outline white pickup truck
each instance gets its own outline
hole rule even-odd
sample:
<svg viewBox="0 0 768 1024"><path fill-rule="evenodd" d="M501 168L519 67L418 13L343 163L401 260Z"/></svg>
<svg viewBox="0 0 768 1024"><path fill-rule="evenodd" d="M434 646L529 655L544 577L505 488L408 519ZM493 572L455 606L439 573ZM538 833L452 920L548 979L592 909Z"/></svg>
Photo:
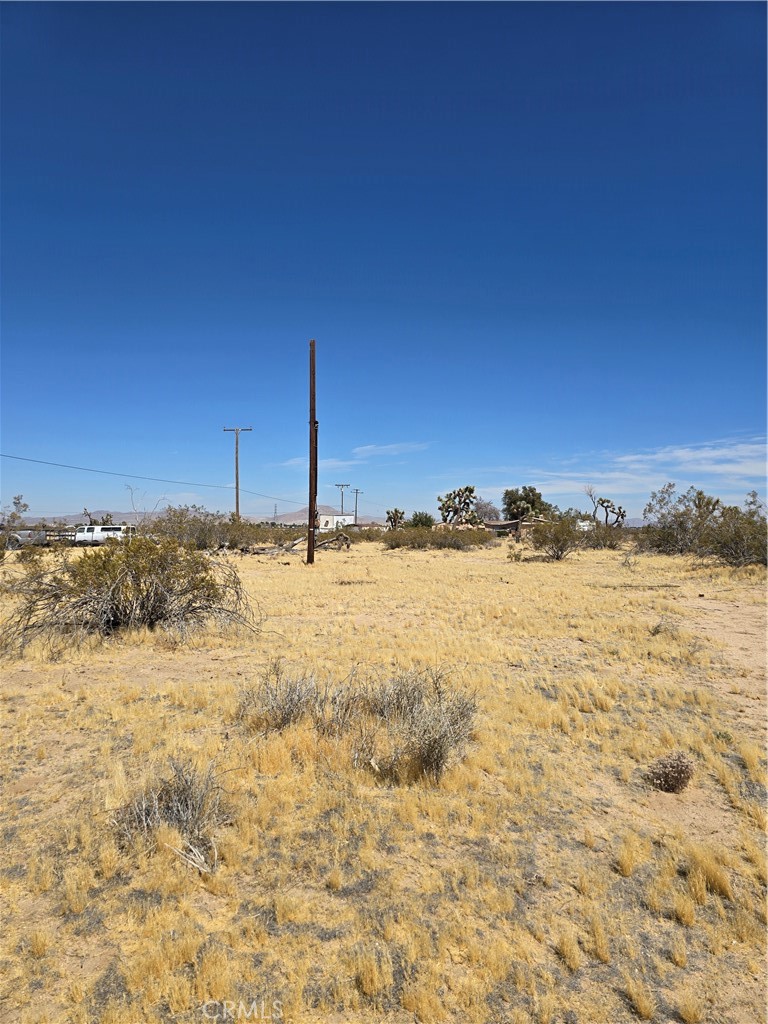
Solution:
<svg viewBox="0 0 768 1024"><path fill-rule="evenodd" d="M122 541L136 536L136 527L123 525L93 525L78 527L75 533L74 542L75 546L95 546L102 545L111 539Z"/></svg>

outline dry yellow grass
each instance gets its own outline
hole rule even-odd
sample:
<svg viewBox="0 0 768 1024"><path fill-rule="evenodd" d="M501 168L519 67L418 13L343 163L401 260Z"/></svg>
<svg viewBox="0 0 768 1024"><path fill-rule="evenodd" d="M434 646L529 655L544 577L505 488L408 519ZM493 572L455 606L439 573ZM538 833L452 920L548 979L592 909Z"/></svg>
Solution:
<svg viewBox="0 0 768 1024"><path fill-rule="evenodd" d="M657 1007L657 1000L645 981L637 976L627 974L624 979L625 991L627 997L638 1017L643 1020L653 1020L655 1016Z"/></svg>
<svg viewBox="0 0 768 1024"><path fill-rule="evenodd" d="M708 1014L747 1024L761 1014L765 848L759 829L762 713L754 670L740 666L726 639L698 627L703 592L717 594L717 615L760 615L765 574L704 568L681 560L642 556L627 570L622 552L589 552L559 564L507 560L505 547L468 552L388 552L367 543L345 552L321 552L313 569L298 559L238 558L236 564L265 618L260 636L200 634L186 647L148 633L87 646L54 664L36 656L4 666L2 812L9 839L0 891L10 922L0 950L5 970L0 1019L33 1021L198 1022L206 1002L242 1001L302 1022L501 1020L546 1024L572 1014L596 1024L652 1019L657 1000L694 1020L705 981ZM267 734L246 730L237 715L240 699L277 657L292 672L335 686L351 676L383 681L401 669L444 669L453 686L476 692L479 710L472 742L439 780L390 785L358 754L366 738L353 728L339 736L302 720ZM124 843L112 823L121 807L167 772L171 756L215 770L229 813L215 830L216 870L197 870L182 858L184 837L165 826L148 842ZM695 781L681 795L655 792L642 779L649 762L676 748L697 760ZM650 633L662 618L676 628Z"/></svg>

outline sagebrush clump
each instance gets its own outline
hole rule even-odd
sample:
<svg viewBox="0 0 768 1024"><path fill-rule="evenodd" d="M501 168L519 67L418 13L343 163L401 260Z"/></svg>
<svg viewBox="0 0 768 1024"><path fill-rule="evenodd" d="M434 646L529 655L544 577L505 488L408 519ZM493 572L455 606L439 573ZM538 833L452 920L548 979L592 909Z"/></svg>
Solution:
<svg viewBox="0 0 768 1024"><path fill-rule="evenodd" d="M122 543L110 542L102 547L76 555L64 551L54 554L53 561L40 559L19 566L19 572L6 583L6 589L19 600L5 626L1 649L9 653L23 653L31 642L42 639L54 650L64 642L71 643L90 635L107 637L120 631L141 628L170 630L182 635L212 620L225 624L238 623L253 626L253 615L236 570L224 561L216 561L169 538L157 543L145 537Z"/></svg>
<svg viewBox="0 0 768 1024"><path fill-rule="evenodd" d="M324 735L339 737L350 733L353 738L353 765L373 772L385 782L406 783L420 778L439 779L452 761L460 756L473 733L477 705L474 694L450 688L442 670L417 671L404 670L381 682L351 677L346 683L321 685L313 675L290 675L276 662L264 674L259 684L241 693L238 717L250 732L263 733L282 730L301 721L309 721Z"/></svg>
<svg viewBox="0 0 768 1024"><path fill-rule="evenodd" d="M230 815L223 798L223 793L212 766L200 771L191 763L170 759L170 776L146 788L118 810L112 821L121 845L127 849L140 840L151 850L154 846L157 831L163 824L175 829L186 843L186 849L174 851L195 866L210 871L218 859L214 838L215 830L230 821Z"/></svg>

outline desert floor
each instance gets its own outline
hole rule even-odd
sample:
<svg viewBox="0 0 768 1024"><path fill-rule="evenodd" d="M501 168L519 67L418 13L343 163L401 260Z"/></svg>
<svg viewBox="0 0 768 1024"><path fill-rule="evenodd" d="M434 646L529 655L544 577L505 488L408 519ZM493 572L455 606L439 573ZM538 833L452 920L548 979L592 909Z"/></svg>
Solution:
<svg viewBox="0 0 768 1024"><path fill-rule="evenodd" d="M704 567L687 560L608 551L580 553L560 563L507 559L507 544L469 552L385 552L379 543L361 543L344 552L320 551L312 568L299 555L234 559L262 620L258 634L205 632L183 646L160 634L134 635L71 651L55 663L33 654L2 666L2 906L0 1020L7 1022L203 1022L209 1020L547 1022L609 1024L639 1020L753 1024L765 1014L765 572ZM306 720L272 732L249 729L238 709L276 658L289 676L313 675L323 683L387 678L407 669L439 668L451 687L477 694L474 738L440 779L391 785L356 756L351 736L323 735ZM171 756L214 771L229 813L216 832L217 869L199 871L178 855L184 840L169 829L149 844L125 845L114 824L123 806L167 775ZM651 762L678 749L688 753L697 765L691 784L679 795L654 790L644 776Z"/></svg>

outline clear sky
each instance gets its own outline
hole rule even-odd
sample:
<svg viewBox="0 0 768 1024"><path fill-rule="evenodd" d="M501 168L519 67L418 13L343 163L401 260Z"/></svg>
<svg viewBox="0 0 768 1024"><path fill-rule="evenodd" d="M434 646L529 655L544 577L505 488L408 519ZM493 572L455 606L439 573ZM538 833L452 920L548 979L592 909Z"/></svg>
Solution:
<svg viewBox="0 0 768 1024"><path fill-rule="evenodd" d="M533 484L560 506L583 505L586 482L639 516L650 490L671 480L739 501L753 486L764 491L766 391L766 5L730 3L256 4L4 3L2 12L2 453L2 504L21 492L36 515L131 507L152 508L158 501L233 508L233 438L223 427L252 426L240 440L241 512L261 516L307 504L308 339L317 338L320 503L335 504L341 481L361 490L360 512L379 516L391 506L436 512L436 495L467 483L496 502L505 488Z"/></svg>

